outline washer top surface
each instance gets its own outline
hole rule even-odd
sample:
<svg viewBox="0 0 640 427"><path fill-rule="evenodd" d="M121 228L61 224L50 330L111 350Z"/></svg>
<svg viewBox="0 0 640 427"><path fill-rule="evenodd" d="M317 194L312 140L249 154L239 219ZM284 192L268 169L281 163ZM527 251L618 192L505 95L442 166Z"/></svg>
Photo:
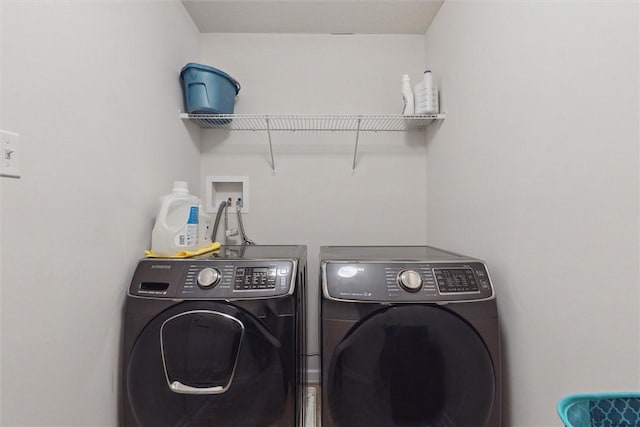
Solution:
<svg viewBox="0 0 640 427"><path fill-rule="evenodd" d="M322 246L320 252L320 259L327 261L419 261L425 262L430 261L457 261L472 258L430 246Z"/></svg>
<svg viewBox="0 0 640 427"><path fill-rule="evenodd" d="M199 256L197 259L207 259L212 260L217 259L224 260L247 259L255 260L256 259L300 259L305 257L306 253L306 246L302 245L236 245L224 245L218 250L211 253Z"/></svg>
<svg viewBox="0 0 640 427"><path fill-rule="evenodd" d="M306 246L252 246L223 246L217 251L197 257L176 259L158 258L146 258L139 261L128 292L129 296L142 298L192 300L239 300L277 298L292 295L296 287L296 277L299 264L306 264Z"/></svg>

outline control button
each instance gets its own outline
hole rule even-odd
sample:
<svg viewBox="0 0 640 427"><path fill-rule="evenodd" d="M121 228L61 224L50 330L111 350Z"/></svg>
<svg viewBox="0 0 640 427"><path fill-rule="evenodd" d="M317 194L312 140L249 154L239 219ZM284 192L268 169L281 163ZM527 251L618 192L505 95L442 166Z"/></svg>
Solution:
<svg viewBox="0 0 640 427"><path fill-rule="evenodd" d="M399 273L397 277L397 283L405 290L411 292L417 292L421 288L423 283L420 274L413 270L404 270Z"/></svg>
<svg viewBox="0 0 640 427"><path fill-rule="evenodd" d="M205 268L198 273L197 280L198 285L202 288L209 288L215 286L220 280L221 276L219 270L212 268Z"/></svg>
<svg viewBox="0 0 640 427"><path fill-rule="evenodd" d="M278 275L281 276L286 276L288 272L288 269L286 268L282 268L278 269Z"/></svg>

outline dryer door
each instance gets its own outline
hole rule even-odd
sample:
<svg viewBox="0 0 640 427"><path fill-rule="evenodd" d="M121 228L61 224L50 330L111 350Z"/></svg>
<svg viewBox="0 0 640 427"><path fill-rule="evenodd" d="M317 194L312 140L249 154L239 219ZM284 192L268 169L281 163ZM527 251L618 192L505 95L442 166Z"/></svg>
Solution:
<svg viewBox="0 0 640 427"><path fill-rule="evenodd" d="M139 426L202 426L206 425L227 426L245 425L258 426L287 425L292 422L279 420L285 412L288 382L280 353L280 343L260 322L248 313L228 304L212 302L185 302L163 312L147 325L138 338L130 355L126 377L129 402Z"/></svg>
<svg viewBox="0 0 640 427"><path fill-rule="evenodd" d="M484 427L492 407L495 391L495 378L490 356L486 347L476 331L465 321L453 313L440 307L424 305L396 306L376 312L356 325L336 348L329 367L327 393L331 416L336 426L345 427L450 427Z"/></svg>

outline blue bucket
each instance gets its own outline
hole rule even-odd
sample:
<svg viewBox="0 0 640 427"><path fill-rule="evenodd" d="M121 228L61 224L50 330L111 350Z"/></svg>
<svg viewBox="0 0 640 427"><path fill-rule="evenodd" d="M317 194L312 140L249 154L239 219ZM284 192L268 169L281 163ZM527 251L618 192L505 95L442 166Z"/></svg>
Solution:
<svg viewBox="0 0 640 427"><path fill-rule="evenodd" d="M186 109L189 114L233 114L236 96L240 90L240 83L224 72L216 68L196 63L189 63L181 69L180 78L184 92Z"/></svg>

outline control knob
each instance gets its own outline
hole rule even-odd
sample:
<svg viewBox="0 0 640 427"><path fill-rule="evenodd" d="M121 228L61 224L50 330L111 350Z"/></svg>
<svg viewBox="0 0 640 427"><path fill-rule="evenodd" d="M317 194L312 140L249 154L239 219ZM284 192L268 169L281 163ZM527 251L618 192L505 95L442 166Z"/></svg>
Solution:
<svg viewBox="0 0 640 427"><path fill-rule="evenodd" d="M221 275L218 269L208 267L203 269L198 273L197 280L197 284L202 288L209 288L213 287L220 281Z"/></svg>
<svg viewBox="0 0 640 427"><path fill-rule="evenodd" d="M401 288L409 292L417 292L422 286L423 282L420 274L413 270L404 270L399 273L397 277L397 281Z"/></svg>

